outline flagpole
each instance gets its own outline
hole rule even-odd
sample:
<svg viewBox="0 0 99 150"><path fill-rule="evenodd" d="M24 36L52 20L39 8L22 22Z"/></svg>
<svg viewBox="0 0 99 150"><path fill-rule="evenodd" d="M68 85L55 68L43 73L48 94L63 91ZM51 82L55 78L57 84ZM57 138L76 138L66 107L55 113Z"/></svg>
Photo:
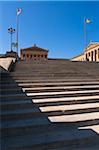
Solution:
<svg viewBox="0 0 99 150"><path fill-rule="evenodd" d="M87 44L86 41L86 18L84 16L84 52L85 52Z"/></svg>
<svg viewBox="0 0 99 150"><path fill-rule="evenodd" d="M17 12L16 13L16 49L18 55L18 28L19 24Z"/></svg>

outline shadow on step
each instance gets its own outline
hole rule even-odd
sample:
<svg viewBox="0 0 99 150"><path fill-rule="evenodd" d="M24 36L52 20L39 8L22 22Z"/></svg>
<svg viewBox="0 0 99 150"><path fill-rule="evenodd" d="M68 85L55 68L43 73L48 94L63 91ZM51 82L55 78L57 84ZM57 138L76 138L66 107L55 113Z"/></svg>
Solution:
<svg viewBox="0 0 99 150"><path fill-rule="evenodd" d="M18 87L17 83L10 77L9 73L3 73L5 72L1 73L1 87L0 85L1 93L1 98L0 102L1 110L0 115L1 113L1 123L0 127L1 133L1 149L4 150L50 150L61 149L68 150L80 148L87 145L87 146L94 145L96 146L99 140L99 138L98 133L94 130L89 128L84 129L79 127L88 126L90 126L99 124L99 120L92 120L84 122L85 121L75 122L77 123L59 122L61 121L56 122L49 120L49 115L47 115L41 112L38 105L33 103L32 99L31 99L24 93L23 93L22 89Z"/></svg>

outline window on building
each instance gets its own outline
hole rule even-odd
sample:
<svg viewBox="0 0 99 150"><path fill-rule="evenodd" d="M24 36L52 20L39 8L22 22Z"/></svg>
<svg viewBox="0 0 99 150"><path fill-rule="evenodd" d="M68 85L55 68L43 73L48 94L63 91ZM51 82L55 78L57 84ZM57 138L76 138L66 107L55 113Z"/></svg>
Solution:
<svg viewBox="0 0 99 150"><path fill-rule="evenodd" d="M31 53L30 58L32 58L32 54Z"/></svg>
<svg viewBox="0 0 99 150"><path fill-rule="evenodd" d="M47 55L45 55L45 58L47 58Z"/></svg>
<svg viewBox="0 0 99 150"><path fill-rule="evenodd" d="M40 56L43 57L43 55Z"/></svg>
<svg viewBox="0 0 99 150"><path fill-rule="evenodd" d="M40 57L40 55L37 56Z"/></svg>
<svg viewBox="0 0 99 150"><path fill-rule="evenodd" d="M90 57L90 52L89 55Z"/></svg>
<svg viewBox="0 0 99 150"><path fill-rule="evenodd" d="M27 56L28 57L29 57L28 53Z"/></svg>
<svg viewBox="0 0 99 150"><path fill-rule="evenodd" d="M36 57L36 55L33 56Z"/></svg>
<svg viewBox="0 0 99 150"><path fill-rule="evenodd" d="M25 57L25 54L23 54L23 57Z"/></svg>

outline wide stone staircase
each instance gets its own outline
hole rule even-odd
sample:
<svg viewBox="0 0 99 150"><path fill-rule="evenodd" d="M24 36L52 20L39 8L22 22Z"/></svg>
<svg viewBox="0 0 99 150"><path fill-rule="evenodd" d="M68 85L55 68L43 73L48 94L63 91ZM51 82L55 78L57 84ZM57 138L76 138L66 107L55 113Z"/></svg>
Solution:
<svg viewBox="0 0 99 150"><path fill-rule="evenodd" d="M0 127L1 137L1 150L98 150L99 148L99 63L79 62L71 62L66 60L50 59L49 60L43 61L25 62L27 61L16 62L13 66L11 72L8 72L1 68L0 69L1 78L0 82L0 105L1 109L0 113L1 121Z"/></svg>

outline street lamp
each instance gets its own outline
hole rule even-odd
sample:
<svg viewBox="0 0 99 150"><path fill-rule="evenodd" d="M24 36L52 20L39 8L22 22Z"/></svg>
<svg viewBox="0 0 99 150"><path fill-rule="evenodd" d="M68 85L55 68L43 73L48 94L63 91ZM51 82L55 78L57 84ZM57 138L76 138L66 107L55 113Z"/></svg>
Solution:
<svg viewBox="0 0 99 150"><path fill-rule="evenodd" d="M11 37L11 52L12 50L12 34L15 33L15 28L14 30L11 26L11 28L8 28L8 33L10 33Z"/></svg>

